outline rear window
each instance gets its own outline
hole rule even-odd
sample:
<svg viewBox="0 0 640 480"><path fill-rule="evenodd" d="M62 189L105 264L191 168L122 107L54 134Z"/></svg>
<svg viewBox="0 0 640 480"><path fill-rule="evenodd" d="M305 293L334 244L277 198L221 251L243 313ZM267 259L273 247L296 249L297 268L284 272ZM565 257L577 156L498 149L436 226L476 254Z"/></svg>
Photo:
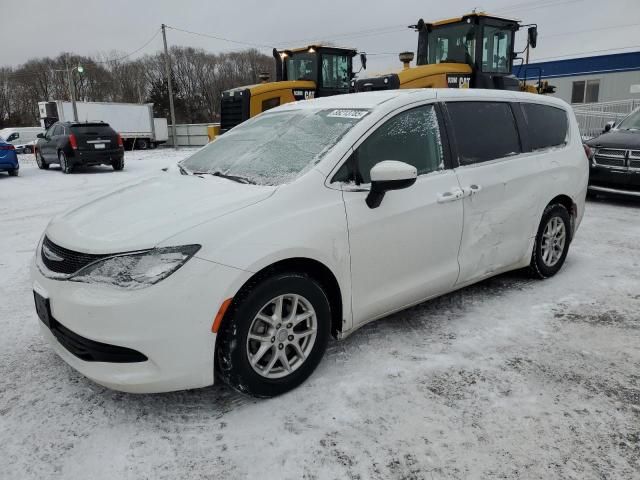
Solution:
<svg viewBox="0 0 640 480"><path fill-rule="evenodd" d="M527 151L531 151L564 145L567 140L568 122L566 112L562 109L546 105L523 103L521 107L525 118L527 131L528 145Z"/></svg>
<svg viewBox="0 0 640 480"><path fill-rule="evenodd" d="M460 164L466 165L488 161L521 153L520 141L513 113L509 104L502 102L452 102L447 104L447 109L452 123Z"/></svg>
<svg viewBox="0 0 640 480"><path fill-rule="evenodd" d="M71 130L76 134L81 135L109 135L114 133L113 129L107 124L84 124L82 125L71 126Z"/></svg>

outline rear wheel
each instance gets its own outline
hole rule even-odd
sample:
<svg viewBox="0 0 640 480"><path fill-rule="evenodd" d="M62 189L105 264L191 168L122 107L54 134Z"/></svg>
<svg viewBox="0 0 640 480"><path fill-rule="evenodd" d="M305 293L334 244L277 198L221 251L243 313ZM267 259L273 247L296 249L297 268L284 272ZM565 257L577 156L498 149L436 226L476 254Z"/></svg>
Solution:
<svg viewBox="0 0 640 480"><path fill-rule="evenodd" d="M557 204L547 206L543 214L536 237L530 265L530 269L533 275L542 279L550 277L556 274L565 262L571 240L571 221L569 213L564 205Z"/></svg>
<svg viewBox="0 0 640 480"><path fill-rule="evenodd" d="M124 166L124 158L120 158L122 159L117 160L112 163L112 166L115 171L119 171L123 170Z"/></svg>
<svg viewBox="0 0 640 480"><path fill-rule="evenodd" d="M24 154L28 154L32 153L32 148L27 146L28 147L24 147L23 152Z"/></svg>
<svg viewBox="0 0 640 480"><path fill-rule="evenodd" d="M135 148L139 150L145 150L148 148L149 144L148 140L146 139L137 139L135 142Z"/></svg>
<svg viewBox="0 0 640 480"><path fill-rule="evenodd" d="M37 164L39 169L49 169L49 165L44 159L42 156L41 151L37 150L35 155Z"/></svg>
<svg viewBox="0 0 640 480"><path fill-rule="evenodd" d="M313 278L301 273L290 272L277 274L238 294L223 323L217 347L217 358L216 365L222 378L235 389L254 396L271 397L284 393L296 387L309 377L319 363L325 351L330 332L330 306L324 290Z"/></svg>
<svg viewBox="0 0 640 480"><path fill-rule="evenodd" d="M69 163L67 157L64 151L60 151L58 156L60 164L61 171L65 174L69 174L73 172L73 168Z"/></svg>
<svg viewBox="0 0 640 480"><path fill-rule="evenodd" d="M9 170L8 171L9 176L18 176L19 172L19 169L15 168L17 169L13 169Z"/></svg>

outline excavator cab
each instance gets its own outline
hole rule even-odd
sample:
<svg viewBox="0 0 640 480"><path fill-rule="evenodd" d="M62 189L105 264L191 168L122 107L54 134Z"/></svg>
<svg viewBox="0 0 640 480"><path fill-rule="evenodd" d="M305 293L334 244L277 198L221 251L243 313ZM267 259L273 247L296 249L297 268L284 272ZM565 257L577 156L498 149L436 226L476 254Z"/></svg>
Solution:
<svg viewBox="0 0 640 480"><path fill-rule="evenodd" d="M413 58L412 52L402 52L401 59L405 65L404 69L398 73L363 79L354 82L354 90L361 91L400 88L475 88L521 90L520 83L512 73L513 62L515 58L514 49L515 32L519 30L521 24L516 20L479 13L473 13L464 16L427 24L423 19L409 27L418 32L418 42L416 66L412 67L408 64Z"/></svg>
<svg viewBox="0 0 640 480"><path fill-rule="evenodd" d="M349 93L353 76L353 58L358 54L355 49L333 47L318 45L312 45L303 48L282 50L273 49L273 54L275 61L276 81L234 88L223 92L221 103L221 118L220 133L224 133L238 124L264 111L286 103L318 97Z"/></svg>

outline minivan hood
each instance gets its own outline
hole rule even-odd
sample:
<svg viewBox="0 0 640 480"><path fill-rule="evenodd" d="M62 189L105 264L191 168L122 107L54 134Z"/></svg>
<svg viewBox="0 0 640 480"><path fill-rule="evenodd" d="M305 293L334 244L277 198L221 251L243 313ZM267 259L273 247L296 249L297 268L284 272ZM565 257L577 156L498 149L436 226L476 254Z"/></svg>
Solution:
<svg viewBox="0 0 640 480"><path fill-rule="evenodd" d="M88 253L112 253L152 248L164 240L185 230L261 201L267 198L275 191L275 187L240 184L229 180L210 176L203 177L182 175L171 172L108 193L80 206L68 211L53 219L47 228L46 235L55 243L67 249Z"/></svg>
<svg viewBox="0 0 640 480"><path fill-rule="evenodd" d="M596 146L612 148L637 149L640 149L640 131L634 130L619 130L615 129L603 134L586 142L590 146Z"/></svg>

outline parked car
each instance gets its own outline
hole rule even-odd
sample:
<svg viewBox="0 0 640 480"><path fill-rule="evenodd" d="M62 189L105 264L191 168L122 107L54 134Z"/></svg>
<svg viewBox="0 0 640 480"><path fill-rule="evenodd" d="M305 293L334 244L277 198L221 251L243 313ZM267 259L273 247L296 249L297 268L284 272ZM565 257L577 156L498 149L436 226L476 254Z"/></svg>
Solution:
<svg viewBox="0 0 640 480"><path fill-rule="evenodd" d="M178 164L178 168L105 195L52 220L39 243L32 269L34 294L42 332L63 359L92 380L115 389L134 392L157 392L213 385L215 374L238 390L263 398L280 394L302 383L320 362L331 334L342 339L368 322L502 272L527 267L538 279L555 275L562 266L584 211L588 169L578 127L570 106L557 99L509 91L428 89L380 91L322 98L279 106L240 125Z"/></svg>
<svg viewBox="0 0 640 480"><path fill-rule="evenodd" d="M58 163L63 173L71 173L76 166L111 165L115 171L124 169L124 151L122 138L105 122L56 122L43 134L39 134L35 153L37 165L41 169L48 169L51 163Z"/></svg>
<svg viewBox="0 0 640 480"><path fill-rule="evenodd" d="M13 145L7 142L0 136L0 171L5 171L11 176L17 176L19 172L19 163L15 148Z"/></svg>
<svg viewBox="0 0 640 480"><path fill-rule="evenodd" d="M16 153L23 154L21 153L29 154L33 152L36 139L39 133L43 133L46 129L39 127L21 127L17 128L7 128L0 130L0 137L4 138L6 142L11 143L15 148Z"/></svg>
<svg viewBox="0 0 640 480"><path fill-rule="evenodd" d="M590 149L590 165L589 192L593 194L621 194L627 196L640 197L640 109L637 109L621 121L618 125L608 123L603 134L586 142Z"/></svg>

